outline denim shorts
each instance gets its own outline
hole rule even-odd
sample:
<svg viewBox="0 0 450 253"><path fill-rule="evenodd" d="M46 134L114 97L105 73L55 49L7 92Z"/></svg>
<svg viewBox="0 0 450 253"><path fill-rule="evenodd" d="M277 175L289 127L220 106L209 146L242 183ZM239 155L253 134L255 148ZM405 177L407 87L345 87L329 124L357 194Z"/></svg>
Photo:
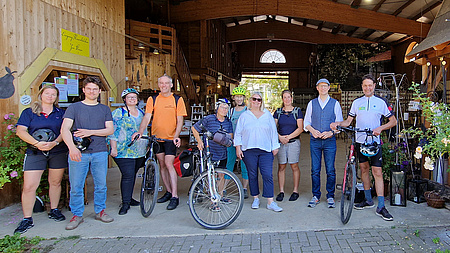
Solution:
<svg viewBox="0 0 450 253"><path fill-rule="evenodd" d="M295 139L295 141L285 144L280 144L280 146L279 151L277 155L279 164L284 164L288 163L290 164L294 164L299 162L300 148L301 144L299 139Z"/></svg>
<svg viewBox="0 0 450 253"><path fill-rule="evenodd" d="M39 151L34 154L26 154L25 156L23 168L24 171L39 170L44 170L48 168L53 169L60 169L68 167L68 156L67 152L55 153L49 153L47 157L46 155Z"/></svg>

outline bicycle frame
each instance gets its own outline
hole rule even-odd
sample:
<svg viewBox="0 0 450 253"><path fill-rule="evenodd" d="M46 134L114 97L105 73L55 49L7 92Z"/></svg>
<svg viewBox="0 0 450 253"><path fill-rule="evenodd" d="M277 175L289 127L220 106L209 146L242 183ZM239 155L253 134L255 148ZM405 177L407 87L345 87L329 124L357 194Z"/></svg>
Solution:
<svg viewBox="0 0 450 253"><path fill-rule="evenodd" d="M204 150L200 152L201 168L200 175L204 170L205 172L205 162L207 167L208 183L211 187L209 187L209 191L211 198L211 200L215 203L219 202L220 200L220 196L216 190L216 182L217 181L212 178L215 173L215 169L211 160L211 155L209 145L209 139L208 137L210 134L209 130L203 133Z"/></svg>

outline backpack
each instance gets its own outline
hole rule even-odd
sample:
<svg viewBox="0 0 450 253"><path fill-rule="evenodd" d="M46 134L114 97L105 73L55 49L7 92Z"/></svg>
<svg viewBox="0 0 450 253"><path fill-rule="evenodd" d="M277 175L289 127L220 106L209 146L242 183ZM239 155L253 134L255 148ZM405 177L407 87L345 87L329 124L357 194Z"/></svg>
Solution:
<svg viewBox="0 0 450 253"><path fill-rule="evenodd" d="M127 112L123 107L122 110L122 119ZM137 108L139 112L140 112L144 115L145 115L144 111L142 109L138 108Z"/></svg>
<svg viewBox="0 0 450 253"><path fill-rule="evenodd" d="M293 114L295 121L297 120L298 116L299 112L298 114L300 108L296 107L294 107L291 113ZM279 108L276 110L277 114L277 119L278 121L280 117L283 112L282 108Z"/></svg>
<svg viewBox="0 0 450 253"><path fill-rule="evenodd" d="M175 107L177 107L178 100L180 99L180 96L173 93L173 95L175 99ZM153 108L154 108L156 100L156 99L159 94L155 94L157 95L152 95L153 104Z"/></svg>

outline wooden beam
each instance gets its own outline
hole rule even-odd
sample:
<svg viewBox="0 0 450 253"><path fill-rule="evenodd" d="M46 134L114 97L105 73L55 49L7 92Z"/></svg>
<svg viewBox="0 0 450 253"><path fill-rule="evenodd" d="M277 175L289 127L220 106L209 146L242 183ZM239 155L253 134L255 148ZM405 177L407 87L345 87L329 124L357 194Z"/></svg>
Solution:
<svg viewBox="0 0 450 253"><path fill-rule="evenodd" d="M403 10L404 9L414 2L416 0L410 0L404 4L391 15L395 16L399 16L397 15L400 14Z"/></svg>
<svg viewBox="0 0 450 253"><path fill-rule="evenodd" d="M264 0L252 1L230 0L226 1L208 0L185 1L176 6L172 6L171 11L172 22L177 23L201 20L217 19L238 16L279 15L289 17L294 17L312 19L322 19L322 21L367 28L372 29L405 34L421 37L426 37L431 25L422 23L407 19L373 11L362 8L354 9L350 5L334 2L327 0Z"/></svg>
<svg viewBox="0 0 450 253"><path fill-rule="evenodd" d="M442 4L442 0L441 2L440 0L436 2L420 12L411 18L412 20L416 20L418 19L430 11L434 9Z"/></svg>
<svg viewBox="0 0 450 253"><path fill-rule="evenodd" d="M390 32L386 32L386 33L379 37L375 39L375 42L379 43L380 42L381 42L385 39L394 34Z"/></svg>
<svg viewBox="0 0 450 253"><path fill-rule="evenodd" d="M380 0L377 4L372 10L373 11L377 12L380 8L382 5L386 0Z"/></svg>
<svg viewBox="0 0 450 253"><path fill-rule="evenodd" d="M266 24L263 22L257 22L252 24L248 24L227 28L226 32L227 36L227 42L237 42L257 40L267 40L268 31L270 31L273 40L287 40L294 41L317 44L329 44L362 43L373 43L369 41L356 38L352 38L344 35L333 34L315 29L297 25L281 22L270 22Z"/></svg>
<svg viewBox="0 0 450 253"><path fill-rule="evenodd" d="M338 24L340 25L337 25L333 28L331 33L334 34L335 34L339 33L343 26L344 25Z"/></svg>
<svg viewBox="0 0 450 253"><path fill-rule="evenodd" d="M304 25L306 27L308 23L308 19L304 19L303 23L303 27Z"/></svg>
<svg viewBox="0 0 450 253"><path fill-rule="evenodd" d="M347 36L350 37L357 31L359 27L355 27L355 28L351 30L351 31L347 33Z"/></svg>
<svg viewBox="0 0 450 253"><path fill-rule="evenodd" d="M362 37L360 38L364 40L365 40L375 32L376 32L376 30L370 29L368 29L368 30L364 32Z"/></svg>
<svg viewBox="0 0 450 253"><path fill-rule="evenodd" d="M360 7L361 1L362 0L355 0L351 3L351 7L356 9Z"/></svg>
<svg viewBox="0 0 450 253"><path fill-rule="evenodd" d="M318 26L317 30L318 28L318 30L322 30L323 26L325 22L322 21Z"/></svg>

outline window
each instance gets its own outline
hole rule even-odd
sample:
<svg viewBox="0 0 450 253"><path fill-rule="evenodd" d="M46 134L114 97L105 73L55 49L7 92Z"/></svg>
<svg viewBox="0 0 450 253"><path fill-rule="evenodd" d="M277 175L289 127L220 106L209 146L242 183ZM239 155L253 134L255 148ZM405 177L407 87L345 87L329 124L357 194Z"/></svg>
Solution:
<svg viewBox="0 0 450 253"><path fill-rule="evenodd" d="M269 50L263 53L260 59L260 63L286 63L286 60L284 56L280 51L272 49Z"/></svg>

